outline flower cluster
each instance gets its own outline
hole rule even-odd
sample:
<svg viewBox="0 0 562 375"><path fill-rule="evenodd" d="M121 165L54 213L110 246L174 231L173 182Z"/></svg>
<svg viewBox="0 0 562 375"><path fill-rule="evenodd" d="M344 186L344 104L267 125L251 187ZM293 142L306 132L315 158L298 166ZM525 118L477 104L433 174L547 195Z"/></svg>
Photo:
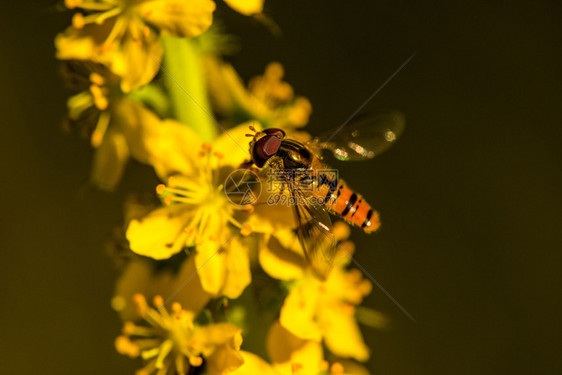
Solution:
<svg viewBox="0 0 562 375"><path fill-rule="evenodd" d="M214 8L227 5L244 16L264 20L262 0L224 0L224 4L210 0L65 0L65 5L72 14L72 24L55 38L56 56L61 62L64 80L75 93L67 100L66 128L88 138L95 151L90 175L92 184L104 190L114 190L126 176L126 166L131 159L151 167L160 182L150 194L132 193L125 203L124 224L110 244L111 252L120 262L120 274L111 303L124 322L122 333L114 342L118 353L143 359L139 374L228 374L331 375L368 373L356 362L367 361L369 354L356 319L356 308L372 288L359 271L348 267L353 244L348 241L349 226L339 221L333 231L339 244L332 271L321 281L310 268L297 237L293 208L286 205L272 206L253 201L241 204L227 196L229 176L249 161L248 129L280 128L293 137L301 139L308 137L301 129L307 124L312 108L307 98L296 96L291 85L284 81L283 65L273 62L266 66L264 73L244 83L232 65L223 60L221 49L227 49L218 29L212 25Z"/></svg>

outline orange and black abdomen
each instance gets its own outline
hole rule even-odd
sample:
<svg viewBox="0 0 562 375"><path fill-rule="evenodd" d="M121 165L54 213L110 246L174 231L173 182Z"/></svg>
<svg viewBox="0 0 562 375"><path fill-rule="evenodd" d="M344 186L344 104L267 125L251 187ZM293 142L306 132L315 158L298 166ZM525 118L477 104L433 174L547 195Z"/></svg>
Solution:
<svg viewBox="0 0 562 375"><path fill-rule="evenodd" d="M332 170L326 169L319 159L300 142L292 139L282 139L275 156L282 160L283 168L300 172L305 170L305 174L297 173L298 182L304 184L303 188L310 186L310 174L315 175L312 179L314 185L313 194L318 200L334 213L340 216L349 223L357 226L361 228L366 232L372 232L378 229L380 225L378 213L372 209L370 205L360 196L354 193Z"/></svg>
<svg viewBox="0 0 562 375"><path fill-rule="evenodd" d="M334 176L320 175L315 195L319 198L323 199L324 204L332 211L339 215L349 223L358 226L368 233L372 232L378 229L380 225L378 213L359 195L355 193L349 188L345 182Z"/></svg>

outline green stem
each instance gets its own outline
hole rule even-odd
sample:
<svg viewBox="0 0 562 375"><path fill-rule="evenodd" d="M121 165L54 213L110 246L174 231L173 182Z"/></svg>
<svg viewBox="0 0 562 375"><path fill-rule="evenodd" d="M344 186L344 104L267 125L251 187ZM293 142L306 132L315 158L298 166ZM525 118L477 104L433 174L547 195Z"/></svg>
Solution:
<svg viewBox="0 0 562 375"><path fill-rule="evenodd" d="M146 105L150 108L154 110L160 117L165 118L170 117L170 104L169 99L166 93L159 87L153 84L148 84L130 93L129 97L142 103Z"/></svg>
<svg viewBox="0 0 562 375"><path fill-rule="evenodd" d="M170 96L174 117L179 121L187 125L197 132L203 141L211 142L216 138L217 130L210 106L205 79L201 63L201 53L196 41L178 37L164 36L162 40L164 48L164 79Z"/></svg>

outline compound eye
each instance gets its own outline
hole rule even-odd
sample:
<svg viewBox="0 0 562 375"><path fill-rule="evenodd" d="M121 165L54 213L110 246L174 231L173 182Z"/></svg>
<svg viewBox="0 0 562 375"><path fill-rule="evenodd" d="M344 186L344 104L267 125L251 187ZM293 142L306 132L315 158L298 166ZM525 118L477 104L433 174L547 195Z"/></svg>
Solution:
<svg viewBox="0 0 562 375"><path fill-rule="evenodd" d="M274 135L267 135L262 138L258 140L255 144L253 148L253 160L257 167L261 167L277 152L281 144L281 139Z"/></svg>
<svg viewBox="0 0 562 375"><path fill-rule="evenodd" d="M272 135L282 139L285 137L285 133L283 130L276 128L271 128L263 130L263 134L264 133L268 135Z"/></svg>

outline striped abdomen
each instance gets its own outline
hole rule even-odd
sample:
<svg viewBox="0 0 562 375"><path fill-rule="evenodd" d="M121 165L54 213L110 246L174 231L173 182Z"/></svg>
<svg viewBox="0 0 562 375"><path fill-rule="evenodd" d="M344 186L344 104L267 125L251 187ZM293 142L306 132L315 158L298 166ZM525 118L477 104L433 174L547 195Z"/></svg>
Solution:
<svg viewBox="0 0 562 375"><path fill-rule="evenodd" d="M339 180L334 176L320 175L315 195L319 198L323 199L324 204L332 211L339 215L349 223L358 226L368 233L372 232L378 229L380 225L378 213L359 195L352 191L343 180Z"/></svg>

